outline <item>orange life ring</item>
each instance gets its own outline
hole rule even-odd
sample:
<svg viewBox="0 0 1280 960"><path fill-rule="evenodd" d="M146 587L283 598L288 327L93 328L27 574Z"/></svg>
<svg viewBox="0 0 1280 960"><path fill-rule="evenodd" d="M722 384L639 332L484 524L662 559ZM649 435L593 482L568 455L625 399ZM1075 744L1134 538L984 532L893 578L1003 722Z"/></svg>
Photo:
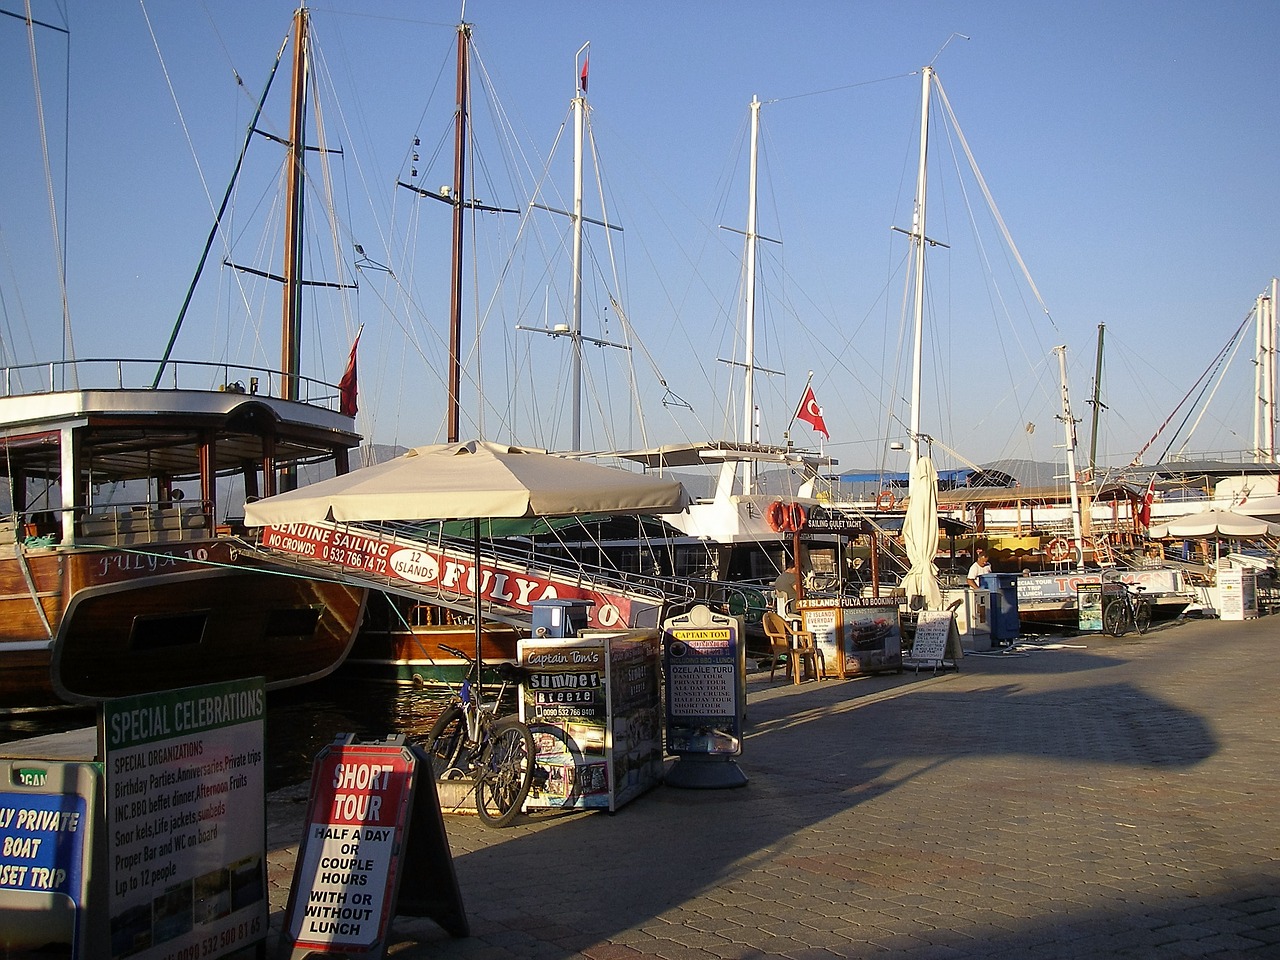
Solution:
<svg viewBox="0 0 1280 960"><path fill-rule="evenodd" d="M883 490L875 497L875 505L877 510L882 511L892 510L896 504L896 499L891 490Z"/></svg>
<svg viewBox="0 0 1280 960"><path fill-rule="evenodd" d="M1068 559L1070 552L1070 543L1064 538L1059 537L1053 539L1047 544L1046 551L1049 560L1056 563L1064 561Z"/></svg>
<svg viewBox="0 0 1280 960"><path fill-rule="evenodd" d="M786 505L780 500L775 500L768 508L766 514L766 520L770 529L775 532L779 532L783 531L786 519L787 512Z"/></svg>
<svg viewBox="0 0 1280 960"><path fill-rule="evenodd" d="M786 519L784 525L789 532L797 532L803 530L807 520L807 516L804 507L799 503L791 503L786 512Z"/></svg>

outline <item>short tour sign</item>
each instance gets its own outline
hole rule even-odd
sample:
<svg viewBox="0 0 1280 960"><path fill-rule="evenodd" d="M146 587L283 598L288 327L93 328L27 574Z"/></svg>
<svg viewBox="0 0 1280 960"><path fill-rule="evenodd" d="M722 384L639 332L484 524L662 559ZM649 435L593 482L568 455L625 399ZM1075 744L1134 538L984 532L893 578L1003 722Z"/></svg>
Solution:
<svg viewBox="0 0 1280 960"><path fill-rule="evenodd" d="M396 901L401 855L413 799L416 759L410 748L400 745L337 743L327 746L316 759L313 770L311 800L287 913L287 932L297 957L312 952L379 955Z"/></svg>

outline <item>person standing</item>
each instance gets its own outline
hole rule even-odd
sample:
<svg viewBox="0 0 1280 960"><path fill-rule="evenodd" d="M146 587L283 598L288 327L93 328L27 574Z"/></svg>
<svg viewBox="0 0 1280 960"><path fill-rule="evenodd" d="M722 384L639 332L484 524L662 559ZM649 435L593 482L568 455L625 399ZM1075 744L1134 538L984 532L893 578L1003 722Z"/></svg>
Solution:
<svg viewBox="0 0 1280 960"><path fill-rule="evenodd" d="M776 612L785 618L792 618L796 616L794 608L795 603L798 598L798 583L799 577L797 560L792 559L778 575L773 585Z"/></svg>
<svg viewBox="0 0 1280 960"><path fill-rule="evenodd" d="M970 567L967 574L967 583L972 588L979 588L979 576L991 573L992 569L985 550L979 549L974 562Z"/></svg>

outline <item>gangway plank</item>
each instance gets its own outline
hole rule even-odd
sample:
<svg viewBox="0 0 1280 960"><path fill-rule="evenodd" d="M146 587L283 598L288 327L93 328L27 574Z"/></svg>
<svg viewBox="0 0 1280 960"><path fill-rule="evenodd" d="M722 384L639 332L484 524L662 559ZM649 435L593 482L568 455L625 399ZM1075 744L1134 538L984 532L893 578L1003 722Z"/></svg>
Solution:
<svg viewBox="0 0 1280 960"><path fill-rule="evenodd" d="M247 544L242 552L265 564L285 566L308 576L341 581L468 613L474 612L477 557L471 542L430 535L428 531L403 525L371 526L333 522L263 526L256 544ZM480 591L489 619L528 629L534 601L552 598L589 600L589 626L609 628L657 626L671 601L687 599L686 590L676 582L637 577L584 564L553 563L526 553L501 552L488 542L478 555Z"/></svg>

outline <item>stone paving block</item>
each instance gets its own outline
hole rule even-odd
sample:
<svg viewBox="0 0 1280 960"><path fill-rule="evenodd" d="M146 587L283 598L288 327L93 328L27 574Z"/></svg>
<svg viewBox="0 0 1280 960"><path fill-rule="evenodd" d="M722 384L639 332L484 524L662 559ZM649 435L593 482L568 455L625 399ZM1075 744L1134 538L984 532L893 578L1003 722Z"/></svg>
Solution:
<svg viewBox="0 0 1280 960"><path fill-rule="evenodd" d="M935 678L885 677L881 686L836 682L769 688L748 679L749 735L739 764L752 780L740 791L683 791L661 787L611 816L593 813L524 817L512 829L492 831L473 818L448 817L446 828L475 937L453 941L426 920L399 920L395 959L513 957L601 960L790 957L800 960L886 956L949 960L1212 956L1267 956L1280 948L1280 899L1273 884L1280 851L1280 740L1270 734L1280 661L1275 621L1242 624L1190 623L1117 646L1086 638L1078 647L1038 650L1024 657L973 658L972 668ZM280 798L269 829L268 877L273 929L278 931L300 833L301 803Z"/></svg>

